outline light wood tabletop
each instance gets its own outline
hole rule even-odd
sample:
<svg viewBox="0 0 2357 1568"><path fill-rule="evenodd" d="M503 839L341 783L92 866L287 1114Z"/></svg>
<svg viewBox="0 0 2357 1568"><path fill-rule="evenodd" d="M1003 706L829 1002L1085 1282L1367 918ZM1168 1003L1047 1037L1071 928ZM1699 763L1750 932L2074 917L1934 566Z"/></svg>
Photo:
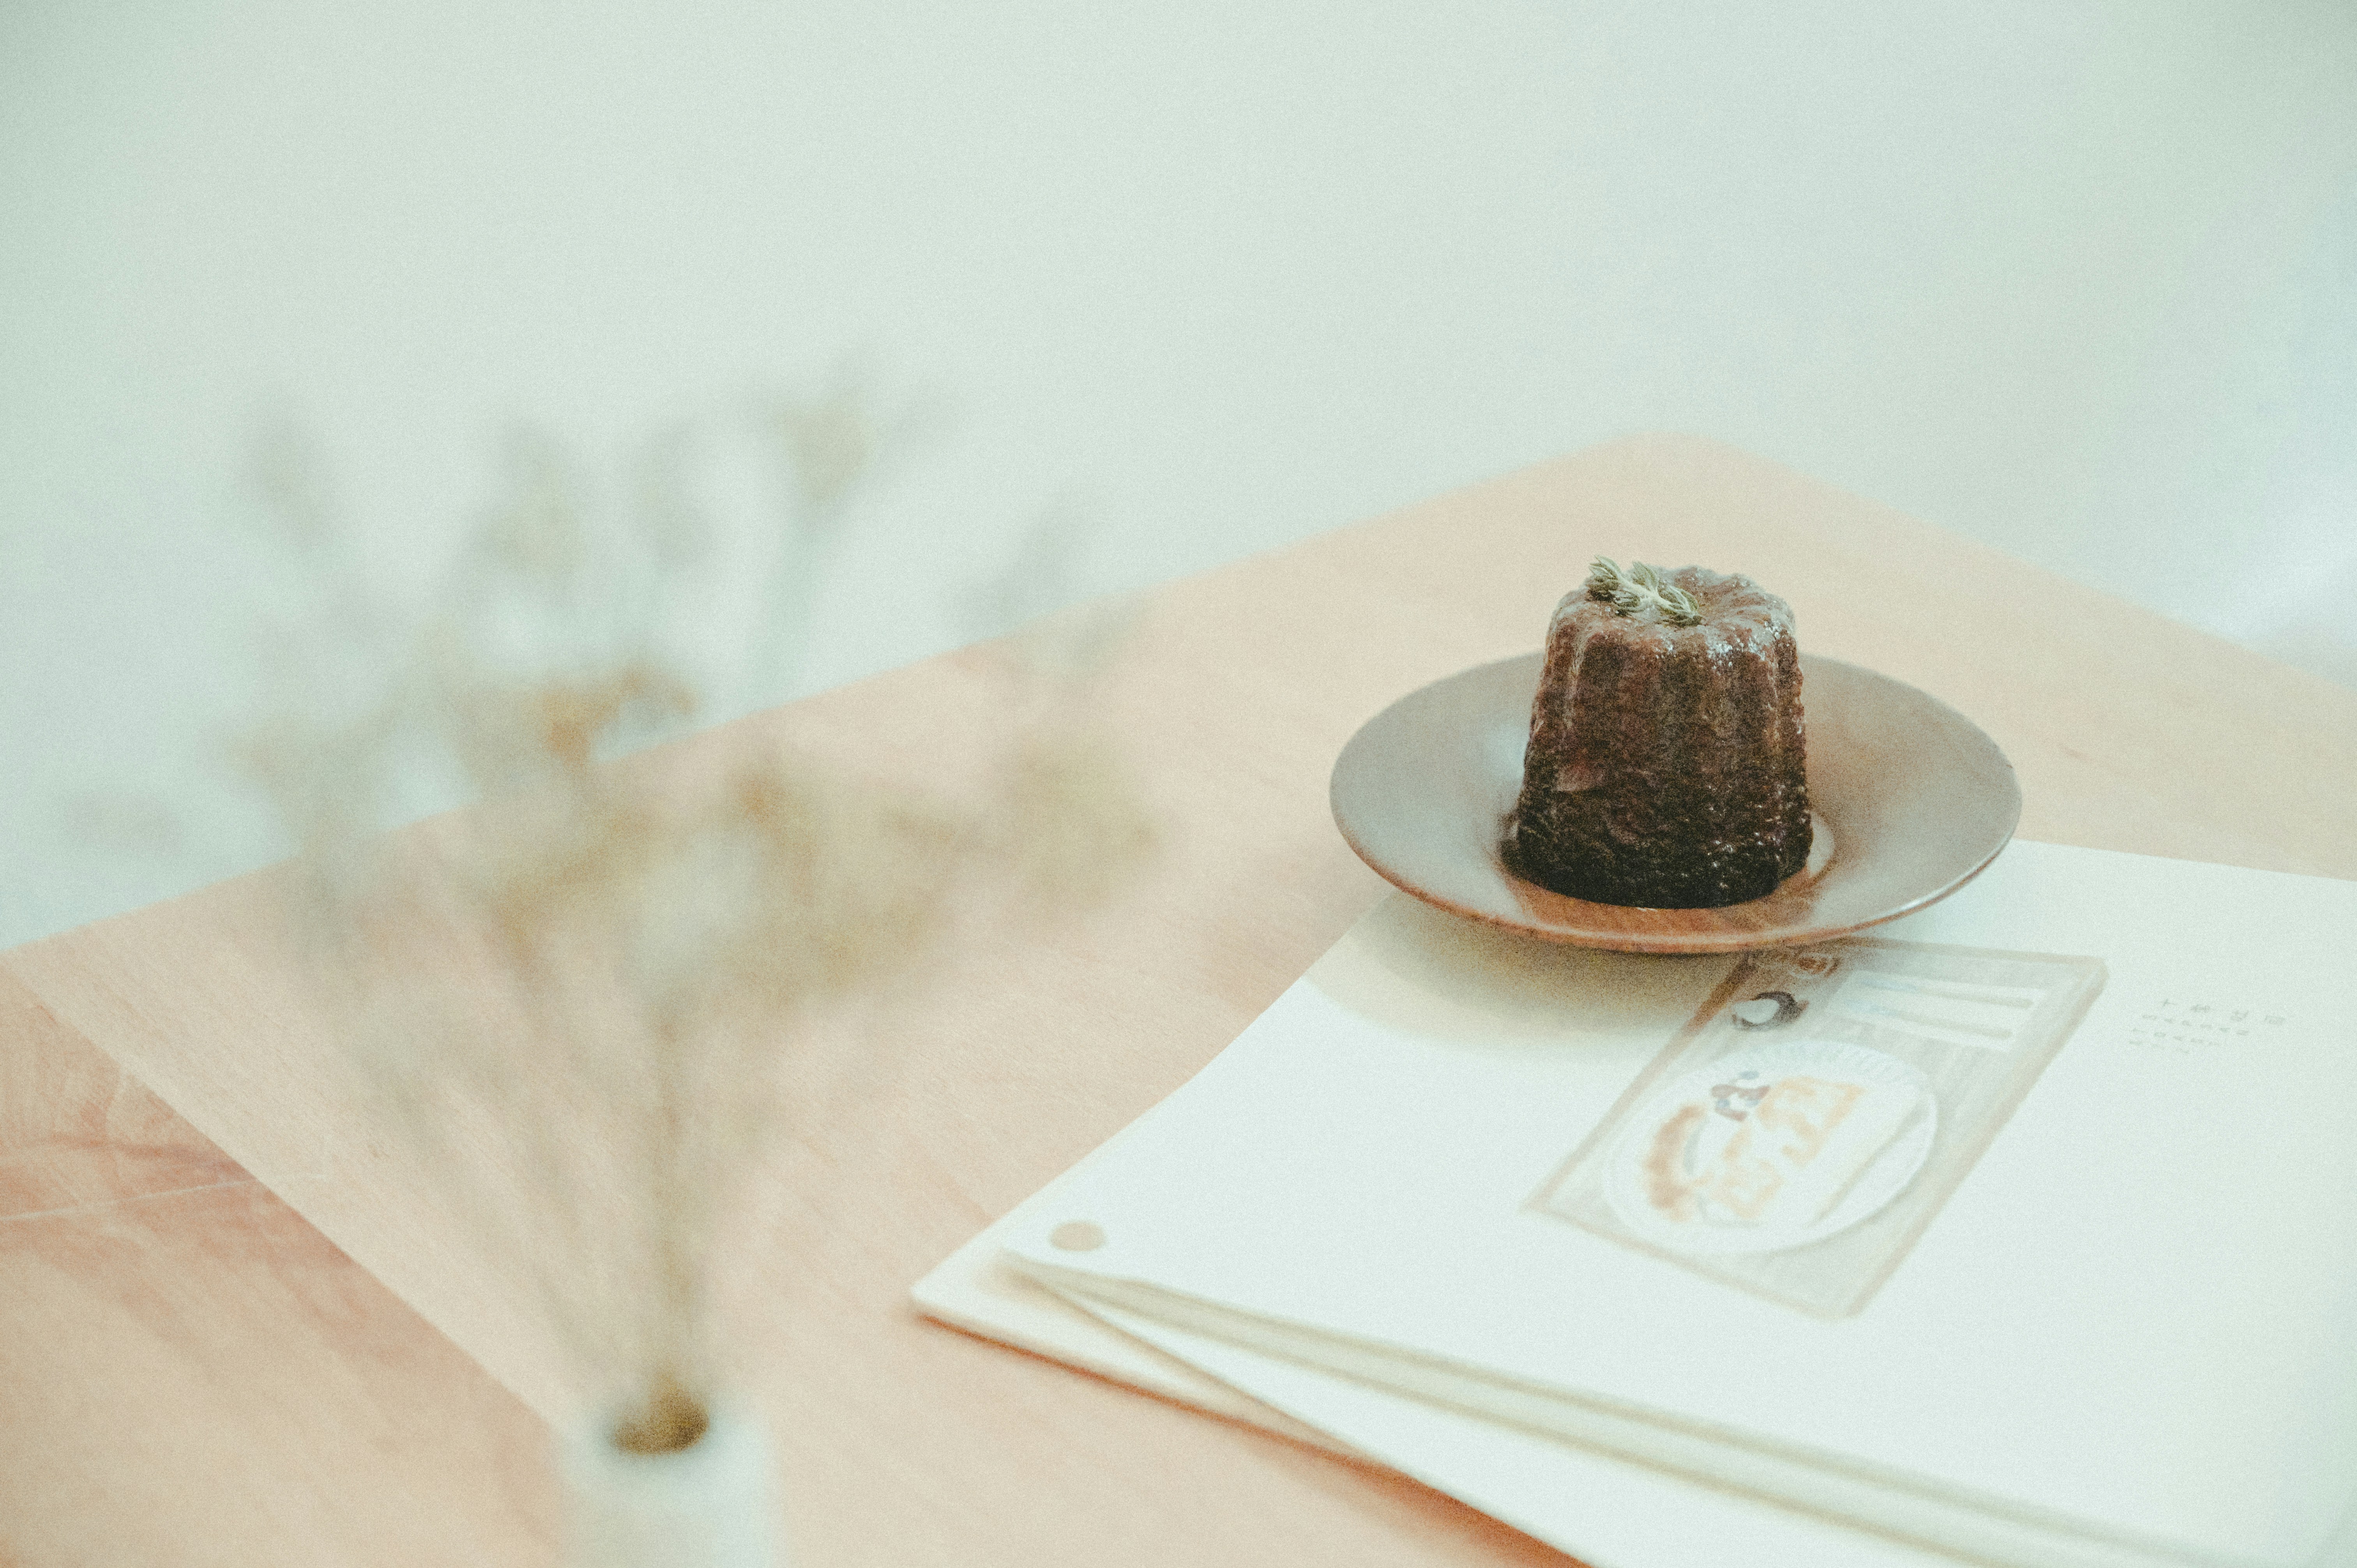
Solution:
<svg viewBox="0 0 2357 1568"><path fill-rule="evenodd" d="M2357 695L1727 447L1663 436L1594 449L1156 591L1098 694L1163 824L1160 854L1112 906L1089 917L967 942L867 1042L881 1068L795 1136L759 1224L735 1238L729 1300L746 1385L773 1422L796 1561L811 1564L1560 1563L1555 1553L1414 1484L958 1335L913 1315L910 1282L1203 1066L1384 890L1340 839L1327 811L1328 770L1353 729L1399 694L1450 672L1536 647L1552 607L1596 554L1746 571L1792 601L1803 647L1913 683L1975 719L2011 757L2031 839L2357 878ZM0 962L0 1563L537 1563L557 1555L544 1420L566 1418L577 1399L515 1266L457 1237L423 1173L338 1065L338 1041L285 955L267 872L17 950ZM693 771L783 736L881 774L929 780L1002 720L989 655L968 650L678 742L660 763Z"/></svg>

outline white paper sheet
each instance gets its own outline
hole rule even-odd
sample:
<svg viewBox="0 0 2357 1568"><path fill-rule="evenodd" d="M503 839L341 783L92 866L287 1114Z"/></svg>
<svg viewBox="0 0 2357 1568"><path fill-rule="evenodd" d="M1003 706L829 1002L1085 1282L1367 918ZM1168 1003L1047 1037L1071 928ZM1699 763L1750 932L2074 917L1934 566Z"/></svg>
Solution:
<svg viewBox="0 0 2357 1568"><path fill-rule="evenodd" d="M1534 1510L1454 1462L1470 1440L1402 1441L1422 1406L1359 1390L1412 1412L1352 1430L1329 1407L1356 1399L1268 1358L1272 1348L1410 1386L1399 1365L1440 1366L1426 1395L1541 1424L1567 1407L1575 1434L1844 1513L1896 1496L1895 1524L2003 1561L2314 1563L2357 1487L2357 1198L2330 1176L2352 1146L2320 1104L2353 1041L2338 993L2357 927L2357 886L2021 843L1957 898L1879 933L1900 940L2102 956L2113 976L2083 1025L1861 1312L1829 1323L1528 1208L1531 1196L1727 974L1732 963L1566 952L1386 903L1192 1084L1001 1228L1017 1257L1118 1321L1198 1365L1225 1355L1228 1381L1524 1526ZM1565 1455L1675 1488L1688 1484L1521 1434L1502 1441L1543 1467ZM1932 1009L1932 1037L2011 999L1967 985ZM1100 1227L1106 1243L1077 1253L1047 1239L1076 1219ZM1534 1531L1596 1558L1607 1553L1547 1529ZM1728 1498L1768 1520L1802 1516Z"/></svg>
<svg viewBox="0 0 2357 1568"><path fill-rule="evenodd" d="M1003 1239L1026 1220L1028 1205L981 1233L917 1283L912 1297L926 1314L957 1327L1302 1441L1388 1465L1581 1559L1592 1568L1690 1568L1736 1558L1753 1568L1953 1568L1953 1559L1589 1449L1308 1369L1109 1308L1067 1300L1004 1264ZM1053 1187L1033 1200L1054 1206Z"/></svg>

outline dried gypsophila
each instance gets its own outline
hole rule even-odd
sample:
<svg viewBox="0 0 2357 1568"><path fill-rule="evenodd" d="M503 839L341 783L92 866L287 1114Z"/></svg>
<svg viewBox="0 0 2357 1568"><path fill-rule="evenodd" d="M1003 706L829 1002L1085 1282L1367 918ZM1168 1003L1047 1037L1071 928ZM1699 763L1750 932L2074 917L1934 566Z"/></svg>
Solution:
<svg viewBox="0 0 2357 1568"><path fill-rule="evenodd" d="M1153 838L1112 747L1073 711L1069 671L1016 733L989 788L977 798L950 803L845 777L812 759L776 752L737 757L719 779L687 788L640 767L597 760L613 737L693 712L693 693L645 648L610 635L563 638L597 598L578 504L545 449L526 449L514 501L494 515L384 697L328 726L278 725L252 754L306 850L303 921L357 1018L372 1020L371 1079L480 1238L532 1268L536 1296L581 1369L608 1373L638 1410L634 1442L661 1447L716 1378L707 1260L730 1202L791 1117L777 1053L821 1008L878 986L922 960L960 889L994 884L1035 907L1100 897ZM368 836L373 786L395 757L437 751L482 797L475 807L388 838ZM639 570L675 570L688 558L676 525L641 552ZM827 469L831 496L850 482Z"/></svg>

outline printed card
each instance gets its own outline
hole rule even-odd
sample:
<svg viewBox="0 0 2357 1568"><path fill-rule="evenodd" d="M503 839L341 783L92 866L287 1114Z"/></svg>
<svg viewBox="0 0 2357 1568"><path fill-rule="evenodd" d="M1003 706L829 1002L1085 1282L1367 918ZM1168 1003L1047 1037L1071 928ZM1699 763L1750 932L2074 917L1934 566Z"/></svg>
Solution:
<svg viewBox="0 0 2357 1568"><path fill-rule="evenodd" d="M2100 960L1857 938L1747 957L1644 1070L1533 1201L1535 1208L1724 1282L1824 1317L1857 1314L1901 1262L2100 993L2106 974Z"/></svg>

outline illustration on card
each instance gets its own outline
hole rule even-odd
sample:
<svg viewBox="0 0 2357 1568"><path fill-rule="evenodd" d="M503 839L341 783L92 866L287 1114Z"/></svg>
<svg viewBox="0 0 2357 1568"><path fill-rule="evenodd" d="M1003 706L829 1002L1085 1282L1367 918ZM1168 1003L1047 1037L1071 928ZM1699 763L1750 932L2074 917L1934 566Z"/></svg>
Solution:
<svg viewBox="0 0 2357 1568"><path fill-rule="evenodd" d="M1657 1056L1533 1201L1537 1208L1721 1280L1823 1316L1855 1314L1895 1270L2100 993L2106 974L2100 960L1859 939L1749 954Z"/></svg>

